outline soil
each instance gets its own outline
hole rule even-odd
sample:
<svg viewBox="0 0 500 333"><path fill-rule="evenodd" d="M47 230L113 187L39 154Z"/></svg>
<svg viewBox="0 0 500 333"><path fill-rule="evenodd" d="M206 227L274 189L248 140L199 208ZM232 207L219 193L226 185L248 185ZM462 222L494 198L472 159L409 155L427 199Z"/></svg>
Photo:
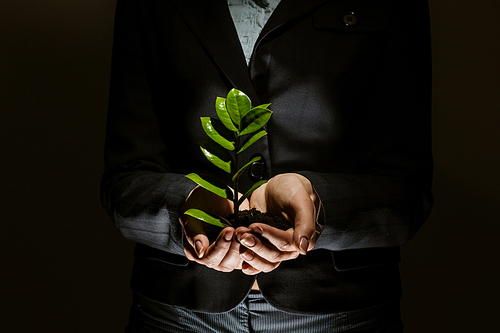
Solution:
<svg viewBox="0 0 500 333"><path fill-rule="evenodd" d="M250 225L254 223L262 223L267 224L278 229L285 230L289 229L291 226L287 220L280 216L271 216L265 213L260 212L254 208L250 210L239 211L239 224L237 227L233 221L231 221L236 229L238 226L244 226L248 227Z"/></svg>
<svg viewBox="0 0 500 333"><path fill-rule="evenodd" d="M271 216L265 213L260 212L254 208L250 210L244 210L239 212L239 222L237 225L231 215L228 219L234 229L243 226L247 227L254 223L262 223L267 224L278 229L286 230L292 227L288 221L282 217L278 216ZM219 234L221 229L217 227L213 227L206 233L211 243L215 241Z"/></svg>

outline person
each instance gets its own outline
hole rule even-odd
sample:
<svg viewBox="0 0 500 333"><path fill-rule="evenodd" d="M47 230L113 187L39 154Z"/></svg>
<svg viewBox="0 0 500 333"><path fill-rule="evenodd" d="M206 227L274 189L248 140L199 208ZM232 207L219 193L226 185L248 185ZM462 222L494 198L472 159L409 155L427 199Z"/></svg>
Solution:
<svg viewBox="0 0 500 333"><path fill-rule="evenodd" d="M134 299L126 332L401 332L400 302L399 248L408 243L428 217L432 208L431 97L431 65L428 3L424 0L393 1L299 0L264 1L238 0L117 0L105 151L106 166L101 185L102 204L122 236L137 243L131 282ZM240 188L248 188L257 180L270 179L243 204L241 209L255 207L268 213L285 217L293 227L283 231L264 224L218 230L212 240L206 224L182 214L186 209L194 207L225 215L233 213L232 203L201 188L184 176L192 172L215 175L230 184L229 177L208 162L198 147L198 141L207 139L198 119L203 116L215 117L215 97L224 97L233 87L246 93L254 105L270 103L273 114L266 128L269 134L242 153L244 161L258 154L263 158L241 177Z"/></svg>

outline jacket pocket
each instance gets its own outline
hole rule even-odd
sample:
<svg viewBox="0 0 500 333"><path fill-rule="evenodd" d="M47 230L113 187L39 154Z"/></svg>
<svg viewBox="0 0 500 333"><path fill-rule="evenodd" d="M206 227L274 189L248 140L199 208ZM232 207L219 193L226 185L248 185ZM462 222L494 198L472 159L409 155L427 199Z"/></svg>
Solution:
<svg viewBox="0 0 500 333"><path fill-rule="evenodd" d="M188 266L189 260L185 257L178 255L155 249L146 245L138 243L135 248L134 253L135 258L141 258L145 259L156 260L169 264L176 266Z"/></svg>
<svg viewBox="0 0 500 333"><path fill-rule="evenodd" d="M335 30L341 32L380 32L391 28L391 17L398 15L395 11L396 6L392 0L381 1L359 0L352 1L331 1L317 9L313 14L313 24L315 29L320 30Z"/></svg>
<svg viewBox="0 0 500 333"><path fill-rule="evenodd" d="M337 271L344 271L369 267L393 265L398 264L401 260L399 247L394 247L390 248L384 248L362 249L340 251L332 252L332 254L334 265Z"/></svg>

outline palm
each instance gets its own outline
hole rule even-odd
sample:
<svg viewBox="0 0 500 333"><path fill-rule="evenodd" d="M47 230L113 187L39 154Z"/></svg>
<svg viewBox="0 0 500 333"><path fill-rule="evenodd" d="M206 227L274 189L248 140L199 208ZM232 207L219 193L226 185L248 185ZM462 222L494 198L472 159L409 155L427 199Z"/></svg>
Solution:
<svg viewBox="0 0 500 333"><path fill-rule="evenodd" d="M302 208L304 204L309 204L311 200L312 187L310 190L298 175L284 174L273 178L269 183L262 186L253 193L250 202L250 207L255 208L263 212L266 212L271 215L280 215L293 224L295 218Z"/></svg>

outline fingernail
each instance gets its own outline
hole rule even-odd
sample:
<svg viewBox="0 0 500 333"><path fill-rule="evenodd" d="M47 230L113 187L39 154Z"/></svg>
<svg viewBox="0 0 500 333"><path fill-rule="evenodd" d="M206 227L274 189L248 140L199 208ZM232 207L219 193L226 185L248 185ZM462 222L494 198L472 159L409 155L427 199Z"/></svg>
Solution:
<svg viewBox="0 0 500 333"><path fill-rule="evenodd" d="M241 242L242 244L247 247L251 247L255 246L256 243L254 238L252 236L248 236L241 240Z"/></svg>
<svg viewBox="0 0 500 333"><path fill-rule="evenodd" d="M202 258L203 254L203 246L201 241L199 240L198 239L195 243L195 250L199 258Z"/></svg>
<svg viewBox="0 0 500 333"><path fill-rule="evenodd" d="M232 240L234 233L233 231L227 231L224 236L224 239L228 242Z"/></svg>
<svg viewBox="0 0 500 333"><path fill-rule="evenodd" d="M309 241L306 237L302 237L300 241L299 247L303 255L307 254L308 247L309 245Z"/></svg>

